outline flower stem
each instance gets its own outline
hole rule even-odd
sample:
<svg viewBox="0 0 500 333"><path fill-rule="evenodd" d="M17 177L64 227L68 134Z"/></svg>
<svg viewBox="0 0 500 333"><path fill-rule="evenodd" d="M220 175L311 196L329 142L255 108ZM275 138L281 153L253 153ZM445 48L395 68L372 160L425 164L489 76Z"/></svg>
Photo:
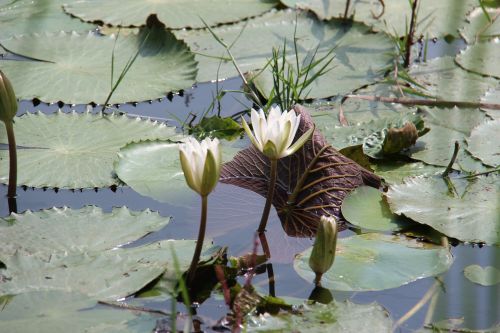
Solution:
<svg viewBox="0 0 500 333"><path fill-rule="evenodd" d="M13 125L13 121L6 121L5 124L6 129L8 138L9 152L9 176L8 189L7 198L16 198L17 176L17 155L15 138Z"/></svg>
<svg viewBox="0 0 500 333"><path fill-rule="evenodd" d="M265 231L266 226L268 219L273 198L277 175L277 167L278 159L271 159L270 181L269 185L268 192L266 199L266 203L264 209L258 229L258 232L261 233Z"/></svg>
<svg viewBox="0 0 500 333"><path fill-rule="evenodd" d="M201 208L201 214L199 230L198 237L195 250L190 267L188 273L187 284L190 285L193 281L203 245L205 235L207 215L208 197L206 194L205 196L201 196L202 203Z"/></svg>

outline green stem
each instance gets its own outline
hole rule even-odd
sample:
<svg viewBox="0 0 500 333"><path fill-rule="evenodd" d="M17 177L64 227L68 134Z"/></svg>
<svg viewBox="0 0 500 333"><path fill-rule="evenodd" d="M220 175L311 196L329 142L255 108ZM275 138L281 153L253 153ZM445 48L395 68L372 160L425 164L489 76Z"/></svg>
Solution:
<svg viewBox="0 0 500 333"><path fill-rule="evenodd" d="M195 250L190 267L188 273L188 280L187 278L188 285L191 285L193 281L203 245L205 235L207 216L208 196L201 196L202 203L201 208L201 214L199 230L198 237Z"/></svg>
<svg viewBox="0 0 500 333"><path fill-rule="evenodd" d="M8 121L4 123L6 128L8 138L9 152L9 176L8 191L7 198L16 198L17 176L17 151L14 132L13 123L12 121Z"/></svg>
<svg viewBox="0 0 500 333"><path fill-rule="evenodd" d="M278 159L271 159L270 181L269 185L268 192L266 199L266 202L262 216L258 229L258 232L261 233L265 231L266 226L268 219L273 198L277 175L277 167Z"/></svg>

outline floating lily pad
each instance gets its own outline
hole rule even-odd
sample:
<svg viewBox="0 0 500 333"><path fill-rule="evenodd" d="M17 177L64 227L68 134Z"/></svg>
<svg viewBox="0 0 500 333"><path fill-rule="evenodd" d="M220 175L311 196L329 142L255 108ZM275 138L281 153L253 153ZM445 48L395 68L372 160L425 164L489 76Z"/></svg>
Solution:
<svg viewBox="0 0 500 333"><path fill-rule="evenodd" d="M420 162L389 160L384 160L372 163L371 166L375 174L376 174L382 178L387 182L391 184L395 184L402 183L407 177L424 176L431 176L444 171L444 167L438 167Z"/></svg>
<svg viewBox="0 0 500 333"><path fill-rule="evenodd" d="M414 333L424 333L447 332L453 332L476 333L496 333L500 331L500 324L495 325L484 329L472 329L463 326L464 317L460 318L451 318L440 321L434 323L426 324L424 328L418 330Z"/></svg>
<svg viewBox="0 0 500 333"><path fill-rule="evenodd" d="M500 270L492 266L482 267L478 265L470 265L464 268L464 276L472 282L484 286L492 286L500 283Z"/></svg>
<svg viewBox="0 0 500 333"><path fill-rule="evenodd" d="M66 1L58 0L20 0L16 1L3 1L0 7L0 24L2 28L0 32L0 40L16 35L20 35L36 33L43 31L57 32L62 31L88 31L94 29L95 25L83 22L80 20L64 13L61 7Z"/></svg>
<svg viewBox="0 0 500 333"><path fill-rule="evenodd" d="M437 275L447 271L453 262L453 258L448 249L438 246L422 243L397 236L391 236L380 234L363 234L338 240L335 260L332 268L323 275L321 283L323 287L336 290L353 291L369 291L389 289L398 287L419 279ZM310 269L308 263L312 248L310 248L296 256L294 263L294 268L301 277L308 281L313 282L316 274Z"/></svg>
<svg viewBox="0 0 500 333"><path fill-rule="evenodd" d="M109 103L119 103L143 101L163 97L169 92L192 87L196 74L196 64L194 57L185 44L177 40L172 33L159 27L145 28L138 33L125 36L99 36L94 33L81 34L75 33L46 33L10 38L1 42L2 46L7 50L17 54L42 61L28 60L24 61L0 60L0 66L11 81L19 99L37 99L46 102L62 101L69 104L84 104L92 102L103 104L112 88L111 81L115 84L127 62L140 50L137 58L111 98ZM111 61L114 48L114 76L111 75Z"/></svg>
<svg viewBox="0 0 500 333"><path fill-rule="evenodd" d="M81 209L75 210L67 208L55 208L36 212L28 211L22 214L15 214L0 220L0 257L11 256L17 253L26 256L32 255L42 260L49 261L52 254L57 253L78 253L92 251L101 251L110 250L118 246L132 242L164 227L169 223L170 218L161 217L158 213L147 210L140 212L129 211L126 207L116 208L110 213L103 213L101 208L93 206L87 206Z"/></svg>
<svg viewBox="0 0 500 333"><path fill-rule="evenodd" d="M495 38L500 36L500 8L487 8L486 10L491 20L491 22L479 6L471 12L467 17L467 23L460 31L461 36L470 44L474 43L477 41L482 41Z"/></svg>
<svg viewBox="0 0 500 333"><path fill-rule="evenodd" d="M105 24L124 27L133 26L143 26L150 15L156 15L159 20L169 28L200 28L205 26L202 19L210 26L225 23L238 21L248 17L259 15L273 8L278 0L214 0L210 1L202 0L183 0L138 2L134 0L110 0L103 2L99 0L81 0L64 5L64 10L70 14L80 18L84 21L93 22L97 21Z"/></svg>
<svg viewBox="0 0 500 333"><path fill-rule="evenodd" d="M244 72L263 68L272 54L273 47L283 49L283 44L286 40L287 54L290 60L294 58L293 34L296 26L299 57L301 62L319 46L316 59L325 55L336 46L334 53L336 57L331 64L334 69L317 79L310 87L309 98L325 97L348 92L365 84L376 80L382 77L381 69L386 68L392 61L393 45L387 35L369 33L369 28L361 24L345 25L337 21L320 21L312 15L288 10L273 12L235 25L218 27L213 29L217 36L229 44L236 40L231 50L240 68ZM182 39L190 46L192 51L197 53L196 59L199 63L198 81L208 81L217 79L217 72L220 79L235 76L237 72L231 62L223 61L219 70L220 57L225 55L225 49L216 42L210 32L204 30L176 31L178 38ZM267 71L258 76L256 84L267 96L270 90L270 77Z"/></svg>
<svg viewBox="0 0 500 333"><path fill-rule="evenodd" d="M392 321L389 315L385 309L377 303L365 304L355 304L349 301L341 302L335 301L329 304L306 304L299 307L299 313L293 314L281 314L277 316L271 316L267 314L246 317L247 324L245 326L245 332L271 332L275 333L286 332L308 333L321 332L339 332L352 333L372 331L375 332L387 332L391 330L392 326Z"/></svg>
<svg viewBox="0 0 500 333"><path fill-rule="evenodd" d="M115 165L115 171L118 177L125 183L137 192L143 195L148 196L161 202L167 202L173 204L190 204L198 195L189 189L186 183L184 175L180 164L178 144L164 141L150 141L130 144L121 149L118 155L118 159ZM221 148L223 155L223 161L228 161L235 155L240 148L235 144L230 143L226 141L223 141Z"/></svg>
<svg viewBox="0 0 500 333"><path fill-rule="evenodd" d="M64 332L71 328L71 332L79 333L94 332L94 328L106 325L112 326L120 324L123 328L122 332L139 332L150 331L154 328L156 320L162 316L145 313L139 313L102 306L94 307L97 301L81 294L58 291L48 291L44 292L33 292L16 295L0 310L0 330L4 332L15 333L34 332L45 333ZM130 325L138 321L149 321L151 325L144 327L144 331L126 330L128 324Z"/></svg>
<svg viewBox="0 0 500 333"><path fill-rule="evenodd" d="M500 166L500 119L497 120L485 122L473 129L470 136L467 140L468 146L468 151L474 156L479 159L485 164L493 166Z"/></svg>
<svg viewBox="0 0 500 333"><path fill-rule="evenodd" d="M430 0L421 0L419 3L419 8L416 32L418 36L422 35L432 37L443 37L447 35L458 36L457 29L464 24L466 14L475 6L477 6L477 1L471 0L456 1L454 0L444 0L437 2ZM405 36L411 16L411 6L408 1L392 0L384 0L383 2L377 1L359 1L351 2L350 8L348 12L348 17L354 14L354 19L375 27L376 29L383 30L398 36ZM319 0L281 0L281 2L288 6L295 6L299 8L312 10L320 19L329 19L333 17L343 17L345 12L346 0L339 1Z"/></svg>
<svg viewBox="0 0 500 333"><path fill-rule="evenodd" d="M51 115L39 113L34 114L28 113L21 117L15 119L14 127L18 149L18 184L36 187L83 188L103 187L117 184L117 180L113 176L113 163L116 159L119 148L130 142L151 139L177 139L174 128L161 123L145 120L133 119L115 114L106 115L87 113L80 114L75 112L68 114L59 112ZM0 181L4 183L8 182L8 150L0 150ZM4 126L0 126L0 143L7 143L7 137Z"/></svg>
<svg viewBox="0 0 500 333"><path fill-rule="evenodd" d="M457 159L453 167L457 170L478 171L483 171L487 169L484 165L472 157L463 147L466 147L465 138L469 136L473 128L484 122L486 118L485 114L479 110L475 109L460 109L455 107L451 109L428 108L422 109L421 114L425 122L425 125L431 129L429 133L419 139L416 144L408 150L407 155L414 159L422 161L429 164L446 167L449 163L453 154L455 141L459 142L461 146Z"/></svg>
<svg viewBox="0 0 500 333"><path fill-rule="evenodd" d="M404 219L395 215L391 212L387 203L379 190L372 187L362 186L357 188L346 197L342 204L342 214L346 220L355 225L364 229L380 231L395 231L399 230L407 224Z"/></svg>
<svg viewBox="0 0 500 333"><path fill-rule="evenodd" d="M481 42L470 46L459 54L457 55L456 60L460 66L472 72L487 76L491 76L496 78L500 78L500 66L498 66L498 62L500 51L500 41L498 38L488 42Z"/></svg>
<svg viewBox="0 0 500 333"><path fill-rule="evenodd" d="M79 211L65 208L36 212L28 212L6 218L0 227L3 236L10 238L1 240L10 244L1 246L7 250L1 252L0 261L7 267L0 270L0 295L10 295L33 291L47 291L51 290L74 291L97 298L105 298L118 299L135 293L160 276L173 288L177 280L171 252L175 251L179 261L179 268L182 273L188 269L196 242L189 240L168 240L138 247L116 248L125 240L129 240L134 236L142 236L147 228L138 231L120 230L124 228L141 229L130 225L140 224L152 214L148 211L140 213L129 212L124 208L115 210L110 214L103 214L98 208L85 208ZM149 226L157 228L161 225L153 215ZM97 224L101 224L102 235L97 235ZM109 240L112 226L116 234ZM102 244L103 237L108 235L108 242ZM86 221L91 216L96 221ZM168 218L162 224L168 223Z"/></svg>
<svg viewBox="0 0 500 333"><path fill-rule="evenodd" d="M458 66L452 57L434 58L424 63L415 63L410 69L409 73L413 79L424 87L428 95L434 96L439 100L469 102L478 102L487 90L498 85L497 80L490 78L486 78L478 74L469 72Z"/></svg>
<svg viewBox="0 0 500 333"><path fill-rule="evenodd" d="M404 184L391 186L387 194L388 201L393 212L397 214L402 214L420 223L428 225L446 235L467 242L484 242L488 244L500 244L500 206L498 200L500 193L500 177L493 175L486 177L479 177L473 180L461 179L451 179L455 189L450 189L441 177L429 178L411 178Z"/></svg>
<svg viewBox="0 0 500 333"><path fill-rule="evenodd" d="M500 87L495 88L497 89L492 89L490 90L482 97L481 102L485 103L496 104L500 104ZM493 109L486 107L481 108L486 112L489 117L493 119L500 119L500 110L498 109Z"/></svg>

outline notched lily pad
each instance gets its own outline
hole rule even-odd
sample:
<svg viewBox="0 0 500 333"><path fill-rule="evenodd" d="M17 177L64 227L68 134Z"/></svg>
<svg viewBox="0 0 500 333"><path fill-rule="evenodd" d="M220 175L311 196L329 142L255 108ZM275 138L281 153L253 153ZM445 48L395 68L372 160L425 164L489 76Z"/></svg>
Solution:
<svg viewBox="0 0 500 333"><path fill-rule="evenodd" d="M14 126L18 148L18 184L33 187L79 188L90 188L111 186L117 184L117 180L113 175L113 163L117 158L116 154L121 147L130 142L151 139L170 139L175 140L179 138L175 133L175 128L165 124L137 118L134 119L116 114L105 115L88 112L82 114L74 112L68 113L57 112L49 115L41 113L28 113L16 119ZM0 181L5 184L8 180L8 150L0 150ZM0 126L0 143L7 143L7 136L4 126Z"/></svg>
<svg viewBox="0 0 500 333"><path fill-rule="evenodd" d="M492 166L500 166L500 119L497 120L485 122L473 129L470 136L467 140L468 146L468 151L474 156L479 159L485 164Z"/></svg>
<svg viewBox="0 0 500 333"><path fill-rule="evenodd" d="M402 214L420 223L425 224L448 236L465 242L484 243L495 245L500 244L500 206L498 200L500 193L500 178L494 174L486 177L482 176L475 179L451 179L452 188L441 177L425 178L421 177L408 179L405 184L391 186L387 194L388 201L393 212L397 214Z"/></svg>
<svg viewBox="0 0 500 333"><path fill-rule="evenodd" d="M477 73L482 75L500 78L500 66L498 66L498 56L500 53L500 39L497 38L488 42L480 42L470 46L465 50L456 56L457 63L466 70Z"/></svg>
<svg viewBox="0 0 500 333"><path fill-rule="evenodd" d="M460 31L461 36L470 44L480 41L488 40L496 38L500 36L500 8L485 8L485 9L489 16L486 16L482 8L478 7L473 10L472 12L467 15L467 23Z"/></svg>
<svg viewBox="0 0 500 333"><path fill-rule="evenodd" d="M343 238L338 240L335 260L332 268L323 275L321 282L323 287L336 290L353 291L371 291L395 288L423 278L437 275L447 271L453 262L453 257L447 248L421 243L398 236L391 236L380 234L364 234ZM310 269L308 263L312 248L310 248L295 257L294 268L301 277L308 281L313 282L316 274Z"/></svg>

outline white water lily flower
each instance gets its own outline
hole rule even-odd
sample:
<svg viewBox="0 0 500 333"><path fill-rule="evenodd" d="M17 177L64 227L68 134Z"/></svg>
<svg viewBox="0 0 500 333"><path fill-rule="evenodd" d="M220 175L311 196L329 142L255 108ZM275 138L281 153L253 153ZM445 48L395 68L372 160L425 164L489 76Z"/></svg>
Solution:
<svg viewBox="0 0 500 333"><path fill-rule="evenodd" d="M251 119L253 130L253 134L243 117L242 120L242 125L254 146L265 155L271 159L276 160L293 154L309 139L315 128L310 129L305 133L292 145L292 143L300 123L300 115L296 115L295 111L292 110L281 113L280 107L277 106L270 109L267 119L262 109L258 111L251 109Z"/></svg>
<svg viewBox="0 0 500 333"><path fill-rule="evenodd" d="M219 140L216 138L212 140L207 138L200 142L190 136L184 143L179 145L180 157L181 164L188 186L202 196L206 196L215 188L220 176L220 168L222 159L221 152L219 148Z"/></svg>

